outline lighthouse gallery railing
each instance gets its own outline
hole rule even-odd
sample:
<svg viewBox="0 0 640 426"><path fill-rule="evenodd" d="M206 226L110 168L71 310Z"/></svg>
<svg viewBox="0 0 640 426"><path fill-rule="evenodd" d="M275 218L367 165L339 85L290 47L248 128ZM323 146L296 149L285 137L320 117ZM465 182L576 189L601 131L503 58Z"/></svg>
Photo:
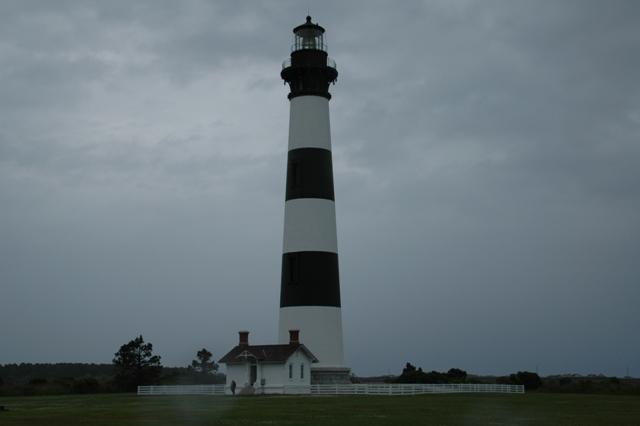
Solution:
<svg viewBox="0 0 640 426"><path fill-rule="evenodd" d="M336 61L329 57L327 57L327 61L326 65L331 68L336 68ZM288 58L283 61L282 66L283 69L287 68L291 66L291 58Z"/></svg>

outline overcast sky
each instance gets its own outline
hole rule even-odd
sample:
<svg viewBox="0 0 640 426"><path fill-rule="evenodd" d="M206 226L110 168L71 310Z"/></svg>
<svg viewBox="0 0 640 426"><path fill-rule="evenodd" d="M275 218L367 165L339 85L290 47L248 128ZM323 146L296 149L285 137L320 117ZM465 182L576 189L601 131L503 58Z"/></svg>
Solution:
<svg viewBox="0 0 640 426"><path fill-rule="evenodd" d="M219 357L237 343L237 329L249 329L252 343L276 343L277 336L289 103L279 72L290 47L293 27L302 23L308 11L326 29L330 55L336 60L340 74L330 101L346 363L361 375L399 373L407 360L428 370L458 367L472 372L502 374L538 368L541 374L568 372L640 375L640 3L635 1L217 1L1 1L0 6L0 362L110 362L119 346L141 333L167 365L186 365L203 346Z"/></svg>

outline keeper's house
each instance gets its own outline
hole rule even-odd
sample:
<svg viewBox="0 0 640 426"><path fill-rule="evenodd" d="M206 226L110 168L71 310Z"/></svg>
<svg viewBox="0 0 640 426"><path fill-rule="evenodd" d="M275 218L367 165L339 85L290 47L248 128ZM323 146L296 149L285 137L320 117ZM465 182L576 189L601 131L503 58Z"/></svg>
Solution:
<svg viewBox="0 0 640 426"><path fill-rule="evenodd" d="M299 330L289 330L289 344L261 345L249 345L248 337L249 331L239 331L239 344L229 351L219 362L226 364L226 385L227 393L231 393L231 383L236 382L235 394L269 393L310 393L311 364L319 361L299 340Z"/></svg>

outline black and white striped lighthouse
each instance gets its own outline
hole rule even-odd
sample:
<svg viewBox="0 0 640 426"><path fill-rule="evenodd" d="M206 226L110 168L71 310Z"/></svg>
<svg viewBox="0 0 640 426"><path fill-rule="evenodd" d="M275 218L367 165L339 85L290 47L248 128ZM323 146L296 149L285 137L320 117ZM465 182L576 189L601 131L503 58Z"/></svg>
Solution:
<svg viewBox="0 0 640 426"><path fill-rule="evenodd" d="M284 62L281 77L289 86L290 114L282 268L279 325L279 343L287 343L290 329L300 330L301 339L320 361L312 367L312 381L317 383L342 382L348 379L349 369L344 367L340 292L335 207L329 114L329 83L335 83L338 73L334 62L328 57L324 40L324 28L312 22L308 15L305 23L294 28L294 41L290 57Z"/></svg>

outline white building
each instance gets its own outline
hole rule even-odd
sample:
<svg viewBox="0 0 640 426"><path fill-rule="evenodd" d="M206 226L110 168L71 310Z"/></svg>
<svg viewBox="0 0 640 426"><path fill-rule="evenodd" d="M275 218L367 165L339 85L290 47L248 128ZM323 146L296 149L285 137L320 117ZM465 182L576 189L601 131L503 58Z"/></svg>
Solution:
<svg viewBox="0 0 640 426"><path fill-rule="evenodd" d="M249 331L239 331L239 344L232 349L218 361L226 365L226 381L227 393L231 393L232 382L235 382L235 394L272 393L308 393L311 380L311 364L319 361L299 340L299 330L289 330L290 339L288 344L264 345L249 345L248 339Z"/></svg>

